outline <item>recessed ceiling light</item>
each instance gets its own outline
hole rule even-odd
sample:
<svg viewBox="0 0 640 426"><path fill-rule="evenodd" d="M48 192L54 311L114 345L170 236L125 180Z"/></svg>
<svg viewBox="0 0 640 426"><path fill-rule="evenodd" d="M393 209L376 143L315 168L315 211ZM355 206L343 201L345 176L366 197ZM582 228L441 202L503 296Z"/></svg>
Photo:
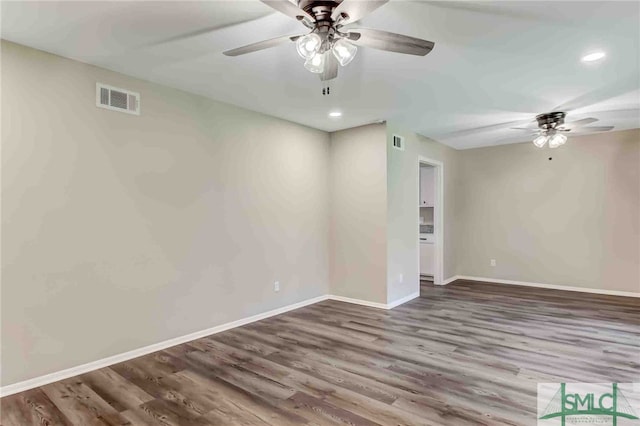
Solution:
<svg viewBox="0 0 640 426"><path fill-rule="evenodd" d="M338 111L334 111L329 113L329 117L335 117L333 118L341 117L342 115L342 113Z"/></svg>
<svg viewBox="0 0 640 426"><path fill-rule="evenodd" d="M592 62L597 61L604 58L607 55L603 52L599 51L598 52L594 52L583 56L581 60L584 62Z"/></svg>

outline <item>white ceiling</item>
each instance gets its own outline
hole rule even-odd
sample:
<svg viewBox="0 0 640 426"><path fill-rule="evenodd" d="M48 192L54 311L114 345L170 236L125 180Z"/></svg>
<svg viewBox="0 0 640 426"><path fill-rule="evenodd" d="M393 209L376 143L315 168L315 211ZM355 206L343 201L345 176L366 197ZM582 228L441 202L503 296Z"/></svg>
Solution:
<svg viewBox="0 0 640 426"><path fill-rule="evenodd" d="M50 1L2 2L2 37L15 42L220 100L328 131L352 127L382 119L393 120L411 130L460 149L525 141L529 136L509 128L540 113L559 109L569 111L568 121L585 117L599 118L597 125L615 125L617 130L640 127L640 2L549 1L445 2L392 1L355 25L397 32L434 41L437 46L424 58L361 48L352 64L340 69L340 76L331 83L331 96L322 96L319 78L305 70L293 44L237 57L225 57L221 51L280 35L304 33L304 26L255 0L199 1L72 2ZM600 63L583 64L580 57L596 48L605 51L608 57ZM331 109L344 112L338 120L327 116Z"/></svg>

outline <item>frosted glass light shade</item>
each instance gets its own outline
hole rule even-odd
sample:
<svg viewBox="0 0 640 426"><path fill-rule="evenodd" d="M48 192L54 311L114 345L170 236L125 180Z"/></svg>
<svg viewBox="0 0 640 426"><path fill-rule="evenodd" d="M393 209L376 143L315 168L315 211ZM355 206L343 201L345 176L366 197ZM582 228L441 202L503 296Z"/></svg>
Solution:
<svg viewBox="0 0 640 426"><path fill-rule="evenodd" d="M546 144L548 139L549 139L548 136L544 135L540 135L533 140L534 145L539 148L542 148Z"/></svg>
<svg viewBox="0 0 640 426"><path fill-rule="evenodd" d="M298 52L301 57L305 59L309 59L315 55L318 51L322 43L321 37L318 34L312 33L299 38L296 42L296 47Z"/></svg>
<svg viewBox="0 0 640 426"><path fill-rule="evenodd" d="M562 145L566 142L567 138L565 135L561 134L554 134L549 140L549 147L552 148L556 148Z"/></svg>
<svg viewBox="0 0 640 426"><path fill-rule="evenodd" d="M305 61L304 65L306 69L313 73L322 73L324 69L325 63L325 54L316 53L315 55Z"/></svg>
<svg viewBox="0 0 640 426"><path fill-rule="evenodd" d="M345 66L351 62L354 58L357 52L357 48L354 44L350 43L343 39L339 39L333 46L332 50L333 54L339 62L341 66Z"/></svg>

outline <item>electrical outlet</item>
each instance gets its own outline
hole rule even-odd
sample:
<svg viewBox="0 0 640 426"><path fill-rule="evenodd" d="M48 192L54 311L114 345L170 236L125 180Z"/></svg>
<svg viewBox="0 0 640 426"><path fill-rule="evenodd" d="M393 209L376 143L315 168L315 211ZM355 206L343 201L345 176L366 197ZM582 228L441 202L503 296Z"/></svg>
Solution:
<svg viewBox="0 0 640 426"><path fill-rule="evenodd" d="M398 281L399 283L403 283L403 274L399 274L398 277Z"/></svg>
<svg viewBox="0 0 640 426"><path fill-rule="evenodd" d="M280 290L280 282L278 281L277 280L274 284L274 290L275 292L279 292Z"/></svg>
<svg viewBox="0 0 640 426"><path fill-rule="evenodd" d="M495 267L496 265L496 259L491 259L490 262L490 266Z"/></svg>

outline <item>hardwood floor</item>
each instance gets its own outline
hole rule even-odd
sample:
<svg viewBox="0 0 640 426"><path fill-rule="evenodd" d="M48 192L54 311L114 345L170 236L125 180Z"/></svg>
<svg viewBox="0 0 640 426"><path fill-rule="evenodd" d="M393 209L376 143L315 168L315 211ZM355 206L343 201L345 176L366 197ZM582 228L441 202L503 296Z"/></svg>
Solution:
<svg viewBox="0 0 640 426"><path fill-rule="evenodd" d="M536 382L640 382L640 308L638 299L459 281L444 287L423 286L421 297L389 311L333 301L327 301L63 381L1 399L3 426L50 425L343 425L422 425L535 424Z"/></svg>

